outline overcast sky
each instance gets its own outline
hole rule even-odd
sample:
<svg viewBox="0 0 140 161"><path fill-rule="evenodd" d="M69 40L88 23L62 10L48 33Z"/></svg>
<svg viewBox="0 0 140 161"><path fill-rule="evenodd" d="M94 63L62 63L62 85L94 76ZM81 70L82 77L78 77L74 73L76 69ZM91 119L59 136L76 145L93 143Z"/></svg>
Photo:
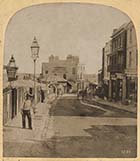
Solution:
<svg viewBox="0 0 140 161"><path fill-rule="evenodd" d="M118 10L111 7L107 7L102 5L80 4L72 4L52 4L38 5L30 7L23 9L15 14L10 21L6 31L5 40L5 45L4 64L7 64L9 60L11 55L13 54L16 60L16 63L19 68L18 72L33 72L33 62L31 58L31 52L30 47L35 35L40 46L39 58L37 62L37 72L41 72L41 62L47 62L48 58L51 54L56 55L63 59L69 54L76 55L80 57L80 62L86 64L87 73L96 73L101 68L102 56L102 49L107 41L109 41L112 33L113 29L118 27L124 23L130 20L126 15Z"/></svg>

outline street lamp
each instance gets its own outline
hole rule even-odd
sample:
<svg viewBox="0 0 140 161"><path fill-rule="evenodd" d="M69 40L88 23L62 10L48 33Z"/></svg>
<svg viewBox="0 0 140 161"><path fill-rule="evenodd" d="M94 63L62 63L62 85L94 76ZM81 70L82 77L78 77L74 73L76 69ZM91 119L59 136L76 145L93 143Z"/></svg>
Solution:
<svg viewBox="0 0 140 161"><path fill-rule="evenodd" d="M37 58L39 58L38 52L39 54L39 48L40 48L37 41L36 37L34 37L31 47L31 51L32 55L31 54L34 64L34 107L35 109L36 101L36 79L35 81L36 75L36 62Z"/></svg>
<svg viewBox="0 0 140 161"><path fill-rule="evenodd" d="M6 67L7 75L9 83L10 81L10 85L11 87L11 82L17 79L17 77L16 73L18 69L18 67L16 65L15 60L13 56L14 55L12 55L9 61L9 62Z"/></svg>

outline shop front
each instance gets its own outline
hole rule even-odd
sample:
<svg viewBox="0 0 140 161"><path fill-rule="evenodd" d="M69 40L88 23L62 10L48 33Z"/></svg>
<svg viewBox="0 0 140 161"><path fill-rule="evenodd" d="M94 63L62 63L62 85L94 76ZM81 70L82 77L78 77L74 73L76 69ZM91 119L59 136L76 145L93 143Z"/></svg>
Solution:
<svg viewBox="0 0 140 161"><path fill-rule="evenodd" d="M130 103L138 102L137 101L137 77L127 76L126 81L126 98L129 102Z"/></svg>
<svg viewBox="0 0 140 161"><path fill-rule="evenodd" d="M112 79L109 81L109 98L114 101L122 101L123 91L123 81L122 76L118 75L120 76L114 75L110 78Z"/></svg>

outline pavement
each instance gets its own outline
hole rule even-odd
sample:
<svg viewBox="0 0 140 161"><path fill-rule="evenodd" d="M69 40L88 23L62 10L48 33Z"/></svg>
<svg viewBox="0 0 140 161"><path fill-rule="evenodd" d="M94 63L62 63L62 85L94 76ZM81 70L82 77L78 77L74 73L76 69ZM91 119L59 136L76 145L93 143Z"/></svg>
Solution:
<svg viewBox="0 0 140 161"><path fill-rule="evenodd" d="M102 106L106 107L105 106L111 107L122 110L134 113L136 114L137 113L137 109L136 105L132 104L128 105L125 105L120 102L113 102L99 98L100 97L94 97L96 98L92 98L92 100L87 99L88 103L88 104L92 104Z"/></svg>
<svg viewBox="0 0 140 161"><path fill-rule="evenodd" d="M53 94L50 95L49 94L45 101L45 103L40 103L40 102L36 105L37 111L37 113L35 114L32 113L32 124L33 128L32 130L26 129L22 129L22 118L20 113L13 119L8 122L5 125L3 129L4 131L4 142L14 142L19 143L24 142L22 143L29 142L40 141L43 139L44 127L48 120L49 116L49 110L51 106L51 103L55 100L56 96ZM27 121L26 119L26 123L28 123Z"/></svg>

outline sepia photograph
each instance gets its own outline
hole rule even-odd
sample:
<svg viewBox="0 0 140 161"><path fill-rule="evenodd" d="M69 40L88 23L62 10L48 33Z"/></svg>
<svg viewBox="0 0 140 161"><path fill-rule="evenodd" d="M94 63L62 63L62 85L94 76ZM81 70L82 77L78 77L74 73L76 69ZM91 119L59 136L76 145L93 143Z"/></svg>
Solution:
<svg viewBox="0 0 140 161"><path fill-rule="evenodd" d="M130 17L120 10L106 5L82 3L71 3L53 3L33 5L22 9L16 12L10 19L5 32L3 62L3 131L3 157L60 158L137 158L137 116L138 112L137 110L138 76L137 72L138 62L138 56L137 37L135 27Z"/></svg>

